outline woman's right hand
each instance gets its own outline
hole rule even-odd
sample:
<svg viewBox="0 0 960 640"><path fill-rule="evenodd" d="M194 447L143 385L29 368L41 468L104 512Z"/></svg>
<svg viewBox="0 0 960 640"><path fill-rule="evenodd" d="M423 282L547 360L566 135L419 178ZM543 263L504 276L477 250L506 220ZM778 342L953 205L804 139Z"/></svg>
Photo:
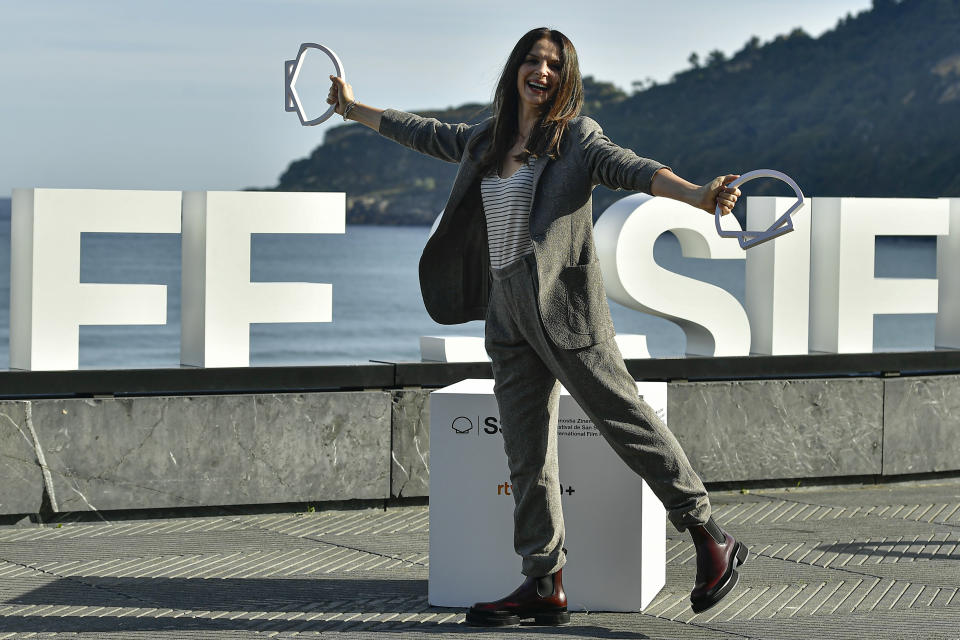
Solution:
<svg viewBox="0 0 960 640"><path fill-rule="evenodd" d="M335 112L342 117L345 107L351 102L355 100L354 96L352 86L344 81L343 79L337 76L330 75L331 85L326 102L331 105L335 105Z"/></svg>
<svg viewBox="0 0 960 640"><path fill-rule="evenodd" d="M326 102L334 107L336 113L343 116L346 108L352 103L354 104L345 118L357 122L378 132L381 124L381 118L383 111L380 109L357 103L351 85L346 83L341 77L330 75L331 85Z"/></svg>

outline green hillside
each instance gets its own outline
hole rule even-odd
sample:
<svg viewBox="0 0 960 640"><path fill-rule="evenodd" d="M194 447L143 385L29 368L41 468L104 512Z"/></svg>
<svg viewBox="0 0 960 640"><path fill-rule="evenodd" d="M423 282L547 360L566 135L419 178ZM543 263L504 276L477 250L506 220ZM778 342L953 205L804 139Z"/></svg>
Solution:
<svg viewBox="0 0 960 640"><path fill-rule="evenodd" d="M757 168L777 168L794 177L809 196L913 197L960 196L960 0L875 0L871 10L841 19L834 29L815 39L799 30L764 44L754 38L728 59L720 51L691 57L691 66L663 85L636 82L632 96L609 84L586 78L587 114L597 119L614 142L671 165L678 174L698 182L725 172L743 172ZM430 224L443 206L456 166L413 153L357 124L334 127L309 157L292 162L273 189L287 191L346 191L348 198L348 223ZM449 110L421 113L452 122L479 120L486 116L485 106L473 104ZM624 195L597 188L594 212L601 213L607 204ZM778 183L758 183L751 193L773 192Z"/></svg>

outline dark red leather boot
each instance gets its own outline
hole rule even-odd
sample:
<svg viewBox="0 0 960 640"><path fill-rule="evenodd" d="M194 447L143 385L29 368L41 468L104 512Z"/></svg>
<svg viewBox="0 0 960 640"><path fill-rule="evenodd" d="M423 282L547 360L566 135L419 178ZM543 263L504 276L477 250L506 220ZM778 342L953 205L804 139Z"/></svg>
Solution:
<svg viewBox="0 0 960 640"><path fill-rule="evenodd" d="M749 559L749 551L747 547L722 530L712 518L705 524L688 528L692 536L697 555L697 572L695 585L690 597L693 611L697 613L707 610L716 604L735 587L739 579L737 568Z"/></svg>
<svg viewBox="0 0 960 640"><path fill-rule="evenodd" d="M532 618L537 624L554 626L568 624L570 619L567 609L567 601L562 582L562 568L554 574L540 578L528 577L517 589L507 596L497 601L477 603L470 608L466 615L466 621L469 625L490 627L511 626L519 625L523 620Z"/></svg>

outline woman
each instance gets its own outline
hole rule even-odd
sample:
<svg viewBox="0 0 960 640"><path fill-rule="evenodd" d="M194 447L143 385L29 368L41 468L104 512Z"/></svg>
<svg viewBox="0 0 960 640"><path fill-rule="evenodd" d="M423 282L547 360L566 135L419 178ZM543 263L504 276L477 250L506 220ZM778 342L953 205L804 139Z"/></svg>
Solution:
<svg viewBox="0 0 960 640"><path fill-rule="evenodd" d="M513 625L530 618L543 625L569 622L562 580L565 550L556 453L559 389L562 382L621 458L645 480L665 506L676 529L691 531L697 552L697 580L690 599L695 612L714 606L738 581L736 568L747 559L748 549L725 532L712 520L706 491L671 432L643 402L617 348L592 235L591 190L598 184L677 199L712 213L717 203L728 214L740 192L725 186L738 176L728 174L699 187L675 175L668 167L613 144L593 120L578 115L584 98L575 47L561 32L540 27L525 34L511 52L495 92L492 118L476 125L451 125L394 110L380 110L356 102L351 86L333 76L328 100L345 119L355 120L412 149L460 165L443 217L419 261L421 289L428 312L439 323L452 324L485 318L485 345L492 362L496 395L515 502L515 550L522 558L523 584L504 599L473 605L466 616L469 623L486 626Z"/></svg>

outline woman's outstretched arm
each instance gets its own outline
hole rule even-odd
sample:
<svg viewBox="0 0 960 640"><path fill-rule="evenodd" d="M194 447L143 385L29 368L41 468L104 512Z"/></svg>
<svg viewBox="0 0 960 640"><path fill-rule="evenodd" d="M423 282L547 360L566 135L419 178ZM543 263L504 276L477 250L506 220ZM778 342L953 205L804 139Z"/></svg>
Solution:
<svg viewBox="0 0 960 640"><path fill-rule="evenodd" d="M715 178L706 185L698 186L674 174L670 168L650 159L640 157L630 150L618 146L607 137L597 123L589 118L584 118L579 126L585 163L590 171L593 184L602 184L612 189L638 190L680 201L713 214L718 201L723 215L730 213L740 194L740 190L725 186L740 176L732 174Z"/></svg>
<svg viewBox="0 0 960 640"><path fill-rule="evenodd" d="M702 186L696 185L676 175L668 167L656 171L651 184L651 193L655 196L669 197L686 203L714 214L716 205L720 203L722 216L728 214L733 209L741 190L728 188L726 185L738 178L738 175L732 174L715 178L710 182Z"/></svg>
<svg viewBox="0 0 960 640"><path fill-rule="evenodd" d="M330 76L331 86L327 99L327 103L335 106L335 112L341 115L346 111L346 119L357 121L373 129L382 135L419 152L449 162L460 162L468 141L476 125L443 123L436 119L423 117L391 109L383 110L357 103L351 85L336 76Z"/></svg>

